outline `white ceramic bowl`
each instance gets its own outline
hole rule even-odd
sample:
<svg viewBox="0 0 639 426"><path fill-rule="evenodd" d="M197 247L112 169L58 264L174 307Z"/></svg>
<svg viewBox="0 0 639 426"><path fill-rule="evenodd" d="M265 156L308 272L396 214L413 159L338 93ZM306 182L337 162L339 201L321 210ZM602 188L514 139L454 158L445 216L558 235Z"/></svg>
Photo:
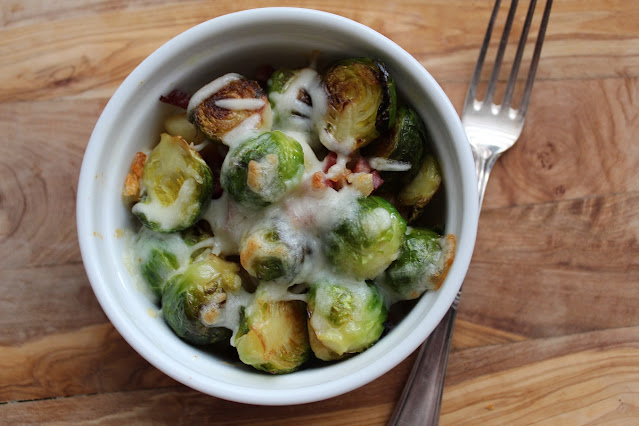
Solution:
<svg viewBox="0 0 639 426"><path fill-rule="evenodd" d="M285 405L318 401L353 390L384 374L410 355L427 337L445 314L462 284L473 250L478 218L476 180L471 151L457 114L441 88L416 60L396 44L368 27L342 17L314 10L285 8L265 8L234 13L205 22L175 37L144 60L125 80L108 103L96 125L85 154L80 175L77 202L78 235L84 264L95 294L111 322L132 347L152 364L171 377L201 392L233 401L266 405ZM383 59L397 83L400 94L418 111L430 130L446 184L446 231L457 236L456 258L440 291L427 293L401 323L371 348L353 358L324 367L304 370L287 375L272 376L230 364L183 342L174 335L160 316L151 315L157 309L133 283L123 261L124 242L120 231L137 226L120 199L123 181L135 151L153 146L158 140L165 107L158 102L158 97L176 87L191 92L225 72L253 73L257 64L304 66L312 50L319 50L324 57L370 56Z"/></svg>

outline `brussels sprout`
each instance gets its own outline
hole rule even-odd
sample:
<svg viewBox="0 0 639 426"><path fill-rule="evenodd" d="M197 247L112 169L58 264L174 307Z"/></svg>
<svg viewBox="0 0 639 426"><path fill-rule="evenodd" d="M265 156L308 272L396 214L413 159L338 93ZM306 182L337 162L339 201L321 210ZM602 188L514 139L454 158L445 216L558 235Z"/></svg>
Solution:
<svg viewBox="0 0 639 426"><path fill-rule="evenodd" d="M247 207L253 208L266 206L280 199L288 190L300 182L304 171L304 155L302 146L294 139L278 131L272 131L250 138L236 146L228 153L221 169L221 185L235 201Z"/></svg>
<svg viewBox="0 0 639 426"><path fill-rule="evenodd" d="M251 304L245 308L240 320L240 327L235 339L235 345L241 361L257 369L274 374L282 374L291 372L299 368L310 357L310 350L306 320L306 311L304 302L296 300L282 301L274 301L269 295L267 288L268 284L262 284L257 290Z"/></svg>
<svg viewBox="0 0 639 426"><path fill-rule="evenodd" d="M213 187L212 172L197 152L193 149L180 137L173 137L163 132L159 143L153 150L145 163L142 180L143 186L143 198L133 206L132 211L145 226L155 231L164 233L183 230L191 226L195 223L210 200Z"/></svg>
<svg viewBox="0 0 639 426"><path fill-rule="evenodd" d="M164 121L164 126L167 133L173 136L180 136L188 142L188 143L199 144L206 140L206 136L192 123L186 118L186 113L182 113L174 114L168 117Z"/></svg>
<svg viewBox="0 0 639 426"><path fill-rule="evenodd" d="M237 74L226 74L201 88L192 97L188 106L187 113L190 120L209 138L215 141L229 143L228 138L233 130L253 116L253 129L270 130L272 119L271 108L266 95L260 86L256 81L248 80Z"/></svg>
<svg viewBox="0 0 639 426"><path fill-rule="evenodd" d="M154 296L160 298L165 283L168 279L180 266L180 262L183 252L182 247L186 245L178 234L161 234L151 231L144 227L142 227L135 239L132 250L138 263L139 271L151 290Z"/></svg>
<svg viewBox="0 0 639 426"><path fill-rule="evenodd" d="M340 359L349 354L361 352L376 342L380 337L384 329L384 323L387 318L387 310L382 297L375 285L363 282L349 281L338 282L334 280L326 280L311 285L308 302L308 323L311 347L317 358L327 361Z"/></svg>
<svg viewBox="0 0 639 426"><path fill-rule="evenodd" d="M392 205L388 201L376 196L358 198L355 208L344 209L344 214L327 233L324 238L324 247L325 253L332 264L338 271L345 272L359 279L372 279L381 273L396 259L406 227L406 222Z"/></svg>
<svg viewBox="0 0 639 426"><path fill-rule="evenodd" d="M179 266L175 255L167 251L160 249L152 249L146 262L141 265L141 271L143 276L149 284L154 294L159 297L161 296L162 288L167 279Z"/></svg>
<svg viewBox="0 0 639 426"><path fill-rule="evenodd" d="M427 205L440 187L442 180L440 169L437 161L434 156L429 154L425 156L423 161L416 176L406 185L400 191L397 199L400 205L411 206L413 210L410 220L414 219L420 214L422 209Z"/></svg>
<svg viewBox="0 0 639 426"><path fill-rule="evenodd" d="M267 226L260 224L244 238L240 246L240 258L242 266L246 269L249 274L263 281L270 281L292 283L293 279L300 271L304 257L304 246L300 240L285 222L283 221Z"/></svg>
<svg viewBox="0 0 639 426"><path fill-rule="evenodd" d="M165 284L162 296L162 308L164 319L178 336L188 342L199 345L204 345L214 343L230 337L231 331L219 325L225 322L225 305L228 293L235 293L241 291L241 279L238 274L240 269L238 264L225 261L215 255L209 254L206 258L197 261L188 266L182 273L175 275Z"/></svg>
<svg viewBox="0 0 639 426"><path fill-rule="evenodd" d="M382 171L381 176L385 182L390 182L397 181L399 177L403 180L409 180L415 177L422 162L427 135L425 127L421 119L413 109L404 105L397 111L397 119L392 129L374 141L371 145L367 146L365 155L371 157L381 158L410 165L409 171Z"/></svg>
<svg viewBox="0 0 639 426"><path fill-rule="evenodd" d="M384 64L380 61L367 58L355 58L340 61L327 70L323 76L323 83L328 96L328 108L325 119L325 123L320 123L321 128L319 132L320 141L330 150L346 154L366 145L393 126L396 118L397 100L394 81L388 73Z"/></svg>
<svg viewBox="0 0 639 426"><path fill-rule="evenodd" d="M453 235L442 237L432 230L416 228L411 228L407 233L402 244L400 254L396 261L391 264L379 281L380 285L396 300L408 300L415 299L428 290L437 290L443 282L454 259L455 239Z"/></svg>
<svg viewBox="0 0 639 426"><path fill-rule="evenodd" d="M162 290L166 282L178 269L189 264L198 256L208 249L207 242L212 236L211 231L204 226L207 222L200 222L194 226L180 233L159 233L152 231L145 227L141 228L136 237L132 247L132 252L136 259L141 276L146 281L154 296L161 297Z"/></svg>

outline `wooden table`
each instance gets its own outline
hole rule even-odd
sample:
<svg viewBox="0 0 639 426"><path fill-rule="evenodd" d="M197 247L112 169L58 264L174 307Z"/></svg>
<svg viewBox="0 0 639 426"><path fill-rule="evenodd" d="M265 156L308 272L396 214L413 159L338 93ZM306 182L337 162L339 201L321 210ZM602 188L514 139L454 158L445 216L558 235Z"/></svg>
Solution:
<svg viewBox="0 0 639 426"><path fill-rule="evenodd" d="M501 158L493 172L481 214L476 250L465 283L448 370L442 410L441 424L518 424L538 422L549 424L639 424L639 24L639 2L631 0L556 0L525 128L519 143ZM265 0L187 1L170 0L45 2L37 0L4 0L0 5L0 400L0 423L63 422L121 424L139 423L310 424L373 425L387 422L414 360L414 355L374 382L341 397L302 406L276 407L245 406L210 397L184 387L152 367L126 344L105 317L92 292L82 265L76 236L75 197L82 156L94 124L113 91L143 58L175 35L207 19L238 10L273 5ZM354 4L342 0L308 1L278 3L326 10L349 17L382 32L417 58L436 78L457 108L461 107L492 6L490 1L450 0L377 0Z"/></svg>

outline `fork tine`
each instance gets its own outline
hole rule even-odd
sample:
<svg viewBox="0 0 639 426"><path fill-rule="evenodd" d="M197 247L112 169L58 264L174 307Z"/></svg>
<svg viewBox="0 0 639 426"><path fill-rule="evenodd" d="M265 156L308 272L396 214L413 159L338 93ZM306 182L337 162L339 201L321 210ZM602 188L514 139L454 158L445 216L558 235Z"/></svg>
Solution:
<svg viewBox="0 0 639 426"><path fill-rule="evenodd" d="M525 20L518 46L505 92L502 100L501 109L502 112L507 111L511 105L512 97L525 47L534 12L536 5L536 0L531 0Z"/></svg>
<svg viewBox="0 0 639 426"><path fill-rule="evenodd" d="M539 30L534 52L529 71L526 84L519 109L518 110L518 114L523 117L526 114L530 98L538 64L548 22L553 0L547 0Z"/></svg>
<svg viewBox="0 0 639 426"><path fill-rule="evenodd" d="M499 74L507 44L518 3L518 0L512 0L507 19L502 35L493 70L489 81L484 100L487 104L492 102Z"/></svg>
<svg viewBox="0 0 639 426"><path fill-rule="evenodd" d="M494 25L500 4L500 0L496 0L493 9L479 55L476 65L466 97L464 105L464 109L469 108L472 104L474 102L486 54L493 30Z"/></svg>

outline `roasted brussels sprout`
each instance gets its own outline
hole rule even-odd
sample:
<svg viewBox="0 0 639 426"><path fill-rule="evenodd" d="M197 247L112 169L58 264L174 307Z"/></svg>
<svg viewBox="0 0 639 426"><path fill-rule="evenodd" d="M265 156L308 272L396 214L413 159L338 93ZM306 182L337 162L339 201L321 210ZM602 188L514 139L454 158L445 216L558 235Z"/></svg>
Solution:
<svg viewBox="0 0 639 426"><path fill-rule="evenodd" d="M301 238L295 233L285 221L277 221L266 226L260 223L244 238L240 246L240 258L242 266L246 269L249 274L263 281L268 281L292 283L293 279L300 271L304 257L304 245Z"/></svg>
<svg viewBox="0 0 639 426"><path fill-rule="evenodd" d="M394 81L387 71L385 65L380 61L367 58L354 58L341 61L335 64L326 71L323 76L323 83L328 96L328 103L325 122L320 123L319 136L321 142L330 150L347 154L366 145L393 126L396 118L397 99Z"/></svg>
<svg viewBox="0 0 639 426"><path fill-rule="evenodd" d="M378 158L388 160L392 163L402 163L411 167L407 170L383 170L380 175L387 184L400 180L407 181L415 177L422 162L427 135L425 127L421 119L413 109L407 106L403 106L398 109L396 122L391 130L378 138L366 148L365 156L374 157L373 161Z"/></svg>
<svg viewBox="0 0 639 426"><path fill-rule="evenodd" d="M185 113L172 114L164 120L164 126L167 133L173 136L180 136L188 142L188 143L199 144L206 140L206 136L192 123L188 120Z"/></svg>
<svg viewBox="0 0 639 426"><path fill-rule="evenodd" d="M164 233L183 230L191 226L195 223L210 200L213 187L212 172L197 152L193 149L180 137L173 137L163 132L159 143L153 150L146 161L143 172L142 182L143 193L141 201L133 206L132 211L145 226L155 231Z"/></svg>
<svg viewBox="0 0 639 426"><path fill-rule="evenodd" d="M339 359L348 354L361 352L376 342L382 334L387 316L387 310L382 297L375 285L356 281L347 281L325 280L311 285L308 302L308 323L311 347L315 355L320 359L327 361Z"/></svg>
<svg viewBox="0 0 639 426"><path fill-rule="evenodd" d="M239 330L235 339L235 345L241 361L257 369L274 374L282 374L291 372L299 368L310 357L310 350L306 320L306 310L304 302L298 300L278 301L272 300L267 289L268 284L262 284L257 290L251 304L245 308L241 317Z"/></svg>
<svg viewBox="0 0 639 426"><path fill-rule="evenodd" d="M215 141L226 143L232 143L234 139L232 132L240 126L250 124L249 128L243 130L270 130L272 122L272 115L271 108L266 95L260 86L256 81L248 80L238 74L226 74L201 88L191 98L187 111L189 119L209 138Z"/></svg>
<svg viewBox="0 0 639 426"><path fill-rule="evenodd" d="M430 201L440 187L442 180L440 169L436 158L432 155L428 153L425 157L415 177L406 185L400 191L397 199L400 205L411 206L413 211L410 220L414 219L420 214L422 210Z"/></svg>
<svg viewBox="0 0 639 426"><path fill-rule="evenodd" d="M175 275L165 284L162 296L162 310L164 318L167 323L179 337L192 344L203 345L214 343L231 337L231 330L221 326L225 321L226 310L225 309L228 293L237 293L242 291L242 285L238 265L221 259L213 254L207 256L189 265L182 273Z"/></svg>
<svg viewBox="0 0 639 426"><path fill-rule="evenodd" d="M432 230L416 228L411 228L407 232L401 247L400 254L396 261L391 264L378 282L391 296L395 301L415 299L428 290L437 290L443 282L454 259L455 239L453 235L441 236Z"/></svg>
<svg viewBox="0 0 639 426"><path fill-rule="evenodd" d="M359 198L353 208L344 209L344 214L327 233L324 238L324 247L325 253L331 263L337 270L351 275L359 279L372 279L385 270L397 257L406 228L406 222L392 205L387 201L377 196Z"/></svg>
<svg viewBox="0 0 639 426"><path fill-rule="evenodd" d="M132 252L135 256L135 262L143 279L145 280L153 294L159 299L166 281L181 267L187 265L209 249L213 244L211 231L199 223L194 226L180 233L158 233L142 226L133 243Z"/></svg>
<svg viewBox="0 0 639 426"><path fill-rule="evenodd" d="M168 278L179 266L175 255L166 250L158 249L151 249L148 258L141 264L141 271L143 276L149 285L155 296L160 297L164 284Z"/></svg>
<svg viewBox="0 0 639 426"><path fill-rule="evenodd" d="M140 272L155 297L160 298L165 283L168 279L180 266L180 259L185 251L183 248L185 245L179 234L160 234L149 230L145 227L142 227L135 239L133 249Z"/></svg>
<svg viewBox="0 0 639 426"><path fill-rule="evenodd" d="M449 271L455 252L455 237L424 229L444 230L446 195L440 189L442 176L435 157L429 154L429 131L410 105L399 106L394 82L381 61L369 58L350 58L318 68L315 56L308 67L278 70L269 65L257 68L255 82L233 73L221 76L190 95L177 89L160 98L166 109L187 108L183 112L164 117L164 132L154 150L137 153L125 179L122 200L140 222L138 235L129 239L125 260L136 284L147 282L145 295L161 309L166 324L181 339L237 363L238 358L249 368L276 375L296 371L312 357L313 362L342 360L367 350L403 317L423 292L440 287Z"/></svg>
<svg viewBox="0 0 639 426"><path fill-rule="evenodd" d="M302 146L294 139L279 131L270 131L248 139L231 149L227 155L221 170L221 185L235 201L249 208L255 208L264 207L278 200L291 188L300 183L304 170L304 155Z"/></svg>

